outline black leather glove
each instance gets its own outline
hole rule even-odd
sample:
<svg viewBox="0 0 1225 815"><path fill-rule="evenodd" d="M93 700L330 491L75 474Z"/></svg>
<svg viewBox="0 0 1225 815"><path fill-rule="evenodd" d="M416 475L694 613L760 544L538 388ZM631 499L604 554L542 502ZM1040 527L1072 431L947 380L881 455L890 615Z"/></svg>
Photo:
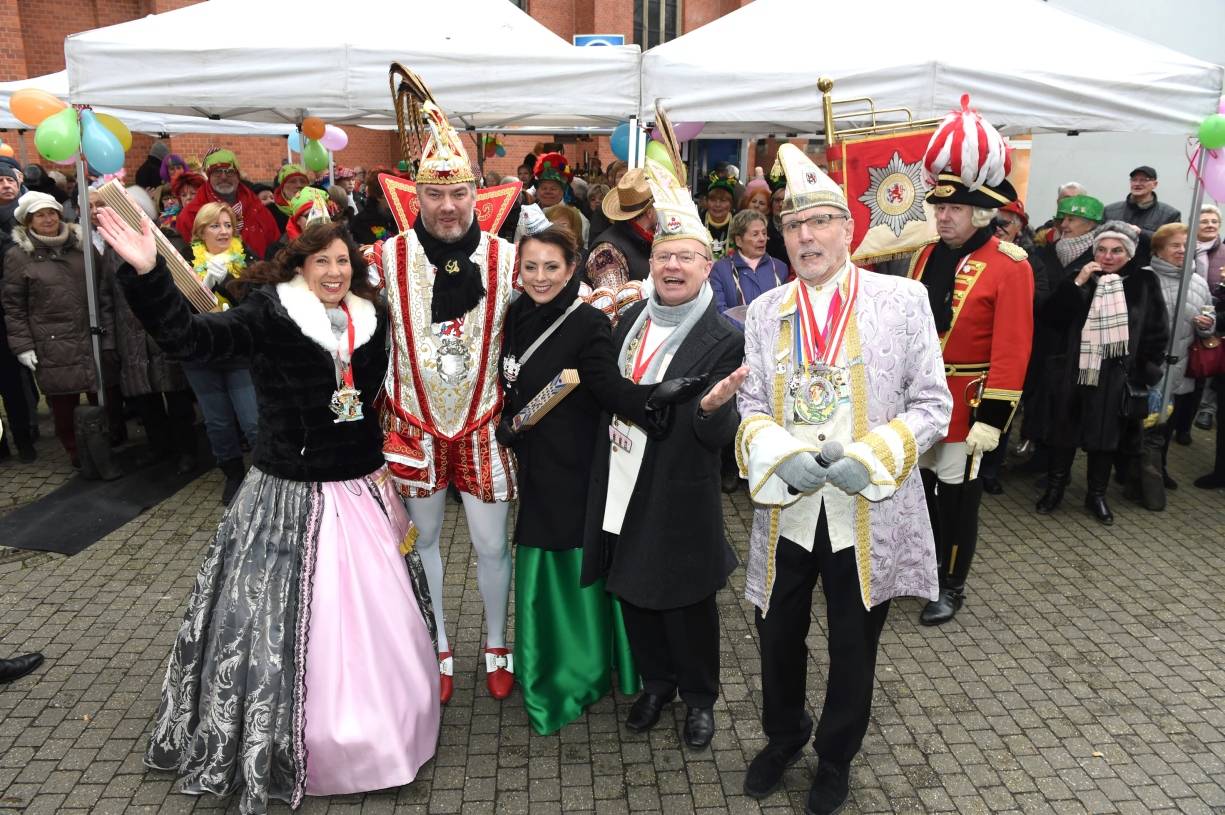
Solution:
<svg viewBox="0 0 1225 815"><path fill-rule="evenodd" d="M648 398L646 405L648 410L656 410L664 406L681 404L689 401L700 395L705 390L709 377L708 373L698 377L678 377L665 380L656 385Z"/></svg>
<svg viewBox="0 0 1225 815"><path fill-rule="evenodd" d="M513 448L520 438L522 433L513 430L511 422L512 416L504 413L495 431L495 437L498 443L504 447L509 448Z"/></svg>

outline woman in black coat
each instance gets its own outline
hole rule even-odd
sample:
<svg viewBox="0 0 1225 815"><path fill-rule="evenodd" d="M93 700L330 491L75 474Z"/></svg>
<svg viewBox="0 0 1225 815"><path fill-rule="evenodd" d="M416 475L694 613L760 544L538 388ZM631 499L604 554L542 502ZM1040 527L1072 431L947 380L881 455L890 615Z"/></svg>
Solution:
<svg viewBox="0 0 1225 815"><path fill-rule="evenodd" d="M243 277L259 284L237 307L219 313L192 314L154 248L152 225L145 219L140 235L105 208L99 215L99 231L125 262L117 274L132 310L167 354L200 362L250 358L261 414L253 464L208 548L171 655L145 760L149 766L180 775L179 791L223 795L239 792L238 809L245 815L265 812L271 797L298 806L304 795L346 794L407 784L434 754L441 714L431 606L418 556L412 551L409 519L383 464L381 427L371 403L386 373L386 318L377 307L360 252L341 224L313 224L269 265L256 265Z"/></svg>
<svg viewBox="0 0 1225 815"><path fill-rule="evenodd" d="M644 426L660 426L666 417L663 402L695 393L693 385L676 391L677 382L641 387L622 378L616 367L608 317L578 298L577 245L571 231L553 225L519 241L520 277L525 292L511 305L505 323L502 371L505 395L499 441L514 450L518 464L519 508L515 527L516 673L531 724L541 734L554 732L581 715L585 707L610 692L615 669L623 694L638 691L638 676L627 646L618 603L606 592L602 581L580 588L581 550L597 425L602 407ZM513 416L565 369L576 370L582 383L530 429L513 430Z"/></svg>
<svg viewBox="0 0 1225 815"><path fill-rule="evenodd" d="M1147 389L1160 381L1168 331L1166 313L1159 282L1151 270L1140 268L1133 262L1137 244L1133 227L1111 220L1094 233L1094 259L1058 284L1045 304L1039 318L1051 341L1042 363L1046 385L1046 406L1050 418L1041 441L1050 448L1047 490L1037 504L1037 512L1048 515L1060 504L1070 476L1070 469L1078 446L1088 452L1086 508L1103 524L1113 524L1113 516L1104 498L1116 451L1139 454L1140 425L1147 412ZM1085 356L1081 349L1092 304L1100 307L1105 297L1098 297L1099 281L1110 274L1121 277L1126 310L1127 345L1119 356L1104 350L1100 362Z"/></svg>

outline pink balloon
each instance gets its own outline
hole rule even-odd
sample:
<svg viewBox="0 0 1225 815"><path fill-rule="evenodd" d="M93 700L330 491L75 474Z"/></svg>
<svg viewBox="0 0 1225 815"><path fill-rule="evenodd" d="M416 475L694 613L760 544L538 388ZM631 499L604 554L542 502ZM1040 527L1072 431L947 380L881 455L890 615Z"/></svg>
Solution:
<svg viewBox="0 0 1225 815"><path fill-rule="evenodd" d="M1225 115L1225 98L1220 103L1218 108L1218 112Z"/></svg>
<svg viewBox="0 0 1225 815"><path fill-rule="evenodd" d="M343 150L347 145L349 140L346 132L342 129L333 125L326 125L324 136L320 139L320 143L328 150L337 151Z"/></svg>
<svg viewBox="0 0 1225 815"><path fill-rule="evenodd" d="M57 161L52 163L62 166L72 166L76 164L79 155L74 155L68 159L61 161Z"/></svg>
<svg viewBox="0 0 1225 815"><path fill-rule="evenodd" d="M1210 151L1202 175L1204 189L1213 199L1219 203L1225 202L1225 149Z"/></svg>
<svg viewBox="0 0 1225 815"><path fill-rule="evenodd" d="M673 130L679 142L683 143L697 137L701 132L704 127L704 122L675 122L673 125ZM651 132L651 138L656 141L662 141L662 136L657 126Z"/></svg>

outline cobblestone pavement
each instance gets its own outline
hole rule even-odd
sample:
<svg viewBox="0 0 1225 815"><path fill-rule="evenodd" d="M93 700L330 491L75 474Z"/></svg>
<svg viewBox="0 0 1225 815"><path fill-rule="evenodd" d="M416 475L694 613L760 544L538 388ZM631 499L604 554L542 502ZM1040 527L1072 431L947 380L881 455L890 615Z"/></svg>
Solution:
<svg viewBox="0 0 1225 815"><path fill-rule="evenodd" d="M845 812L1225 813L1225 619L1221 588L1225 493L1194 490L1189 481L1210 467L1211 435L1196 430L1194 446L1172 450L1172 473L1185 487L1172 494L1169 510L1156 515L1129 505L1111 488L1117 523L1106 529L1082 511L1083 469L1061 512L1047 519L1032 513L1033 475L1008 476L1006 495L985 498L981 543L966 607L952 623L934 630L917 626L918 601L895 602L882 640L873 721L852 772L853 800ZM225 809L229 802L172 794L170 777L143 769L141 758L167 657L201 553L218 518L219 475L212 473L73 558L0 550L0 655L41 649L48 661L35 675L0 688L0 813L169 812ZM630 700L610 697L558 734L541 738L530 731L517 693L502 704L488 698L477 670L481 608L466 532L452 505L444 535L449 563L446 601L456 651L457 695L446 711L438 755L410 786L377 794L306 801L304 812L421 813L687 812L800 812L815 759L812 755L787 772L785 789L759 805L740 792L746 764L761 746L758 648L739 570L721 596L723 685L712 749L696 754L680 746L681 706L648 735L632 735L620 725ZM38 464L0 463L0 514L48 491L71 475L46 430ZM820 710L825 664L823 614L818 610L811 641L810 704ZM742 492L726 504L729 534L743 554L752 507Z"/></svg>

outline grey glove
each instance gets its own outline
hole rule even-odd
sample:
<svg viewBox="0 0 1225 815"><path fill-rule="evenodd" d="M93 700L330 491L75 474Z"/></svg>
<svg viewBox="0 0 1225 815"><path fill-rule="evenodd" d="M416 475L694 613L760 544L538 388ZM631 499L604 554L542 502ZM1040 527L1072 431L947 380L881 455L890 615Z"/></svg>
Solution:
<svg viewBox="0 0 1225 815"><path fill-rule="evenodd" d="M819 465L812 454L804 452L794 455L779 464L775 471L778 476L794 490L799 493L812 493L825 484L831 471Z"/></svg>
<svg viewBox="0 0 1225 815"><path fill-rule="evenodd" d="M857 494L868 487L871 483L869 473L866 467L855 459L844 457L834 462L827 470L827 475L829 482L849 495Z"/></svg>

